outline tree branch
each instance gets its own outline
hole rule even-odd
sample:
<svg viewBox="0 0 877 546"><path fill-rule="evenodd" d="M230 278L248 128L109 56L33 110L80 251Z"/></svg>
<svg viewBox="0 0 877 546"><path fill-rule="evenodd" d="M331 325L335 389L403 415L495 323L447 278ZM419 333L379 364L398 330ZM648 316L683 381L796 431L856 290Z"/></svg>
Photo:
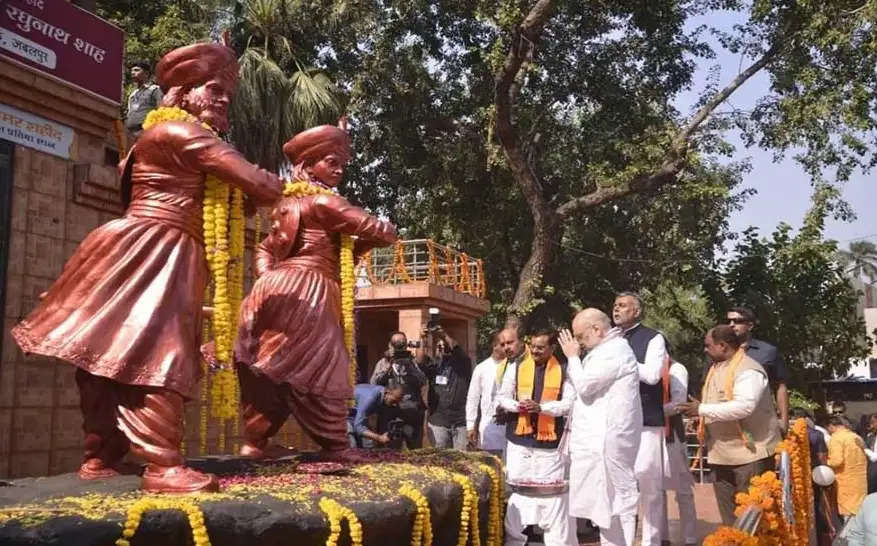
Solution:
<svg viewBox="0 0 877 546"><path fill-rule="evenodd" d="M673 138L661 166L657 171L639 175L627 183L619 186L599 187L589 194L571 199L557 209L557 213L563 218L575 213L621 198L627 195L656 189L675 180L686 164L686 151L691 138L715 110L723 103L744 83L768 64L779 51L779 46L774 46L767 51L755 62L739 74L726 86L715 94L689 121Z"/></svg>
<svg viewBox="0 0 877 546"><path fill-rule="evenodd" d="M691 119L684 129L677 134L673 141L673 150L679 152L684 152L690 138L715 109L728 99L739 87L768 64L778 52L780 46L776 45L767 51L757 61L741 72L725 87L713 96Z"/></svg>
<svg viewBox="0 0 877 546"><path fill-rule="evenodd" d="M512 34L512 41L507 55L502 67L495 76L495 103L496 109L495 124L496 134L515 177L520 184L531 211L538 220L549 212L542 194L538 177L519 147L517 131L512 122L512 104L517 78L524 63L532 58L535 42L539 39L544 25L550 15L553 5L552 0L539 0Z"/></svg>

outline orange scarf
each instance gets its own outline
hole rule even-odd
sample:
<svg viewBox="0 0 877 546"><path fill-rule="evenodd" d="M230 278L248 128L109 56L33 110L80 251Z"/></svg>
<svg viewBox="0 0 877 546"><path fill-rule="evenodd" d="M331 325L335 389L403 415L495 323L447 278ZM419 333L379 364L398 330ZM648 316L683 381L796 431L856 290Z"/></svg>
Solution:
<svg viewBox="0 0 877 546"><path fill-rule="evenodd" d="M535 361L528 350L518 366L517 375L517 400L533 399L533 393L536 369ZM546 364L543 386L540 401L542 403L558 400L562 384L562 367L553 355ZM540 412L537 421L536 440L541 441L554 441L558 439L555 429L555 417ZM520 412L515 434L520 436L533 435L530 413Z"/></svg>

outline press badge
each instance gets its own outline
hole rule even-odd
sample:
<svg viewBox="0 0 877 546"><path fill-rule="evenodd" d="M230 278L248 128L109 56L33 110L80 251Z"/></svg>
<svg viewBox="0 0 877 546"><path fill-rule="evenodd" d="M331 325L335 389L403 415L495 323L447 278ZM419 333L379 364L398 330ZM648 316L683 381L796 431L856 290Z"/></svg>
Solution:
<svg viewBox="0 0 877 546"><path fill-rule="evenodd" d="M448 383L448 377L443 375L438 375L440 376L436 376L436 384L439 385L447 385Z"/></svg>

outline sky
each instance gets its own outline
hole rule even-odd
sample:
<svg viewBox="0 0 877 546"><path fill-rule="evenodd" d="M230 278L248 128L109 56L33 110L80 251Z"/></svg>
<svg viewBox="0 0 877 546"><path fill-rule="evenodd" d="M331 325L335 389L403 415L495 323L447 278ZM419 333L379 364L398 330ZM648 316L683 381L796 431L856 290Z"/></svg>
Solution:
<svg viewBox="0 0 877 546"><path fill-rule="evenodd" d="M785 222L796 228L800 227L805 213L809 206L811 189L809 177L790 155L776 164L771 151L744 147L738 134L730 133L726 138L737 147L733 160L749 158L752 169L744 176L743 187L756 189L757 193L749 198L741 211L734 213L730 219L731 230L739 232L751 226L758 227L762 235L769 235L780 222ZM843 197L850 205L858 218L852 222L829 220L826 225L825 237L839 241L839 246L845 249L851 240L864 239L877 243L877 197L871 193L875 188L871 181L872 176L858 172L841 187ZM679 97L677 107L684 113L691 113L698 93L703 87L709 68L716 63L721 67L721 86L737 75L740 65L739 55L732 54L714 42L717 58L705 60L699 67L692 90ZM767 74L759 73L749 80L730 97L730 104L737 108L746 109L753 107L757 99L768 92L769 80ZM704 23L729 30L736 21L734 17L726 16L719 20L715 17L708 21L698 20L692 22L692 26Z"/></svg>

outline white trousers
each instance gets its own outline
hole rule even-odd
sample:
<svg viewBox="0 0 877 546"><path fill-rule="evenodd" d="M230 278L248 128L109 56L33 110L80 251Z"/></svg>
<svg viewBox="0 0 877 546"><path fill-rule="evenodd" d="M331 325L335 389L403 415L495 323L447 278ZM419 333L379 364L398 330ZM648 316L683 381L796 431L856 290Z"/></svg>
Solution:
<svg viewBox="0 0 877 546"><path fill-rule="evenodd" d="M636 526L636 518L635 514L628 514L620 516L613 516L611 520L611 525L607 528L600 528L600 540L601 546L634 546Z"/></svg>
<svg viewBox="0 0 877 546"><path fill-rule="evenodd" d="M680 517L680 524L684 544L693 544L698 542L696 528L697 519L693 491L694 481L688 465L687 450L685 442L679 440L666 444L666 453L668 460L670 472L670 478L667 482L667 489L674 489ZM664 516L661 540L670 541L668 519L666 514L667 506L665 493Z"/></svg>
<svg viewBox="0 0 877 546"><path fill-rule="evenodd" d="M640 504L642 512L642 546L660 546L662 528L665 520L664 485L664 427L658 427L644 426L641 435L640 444L635 465L635 469L640 495Z"/></svg>
<svg viewBox="0 0 877 546"><path fill-rule="evenodd" d="M523 532L528 525L538 525L543 531L543 541L546 546L575 546L577 542L575 521L569 514L568 494L546 497L534 497L513 493L509 499L505 519L505 546L523 546L527 540ZM565 462L562 455L558 449L542 449L523 447L508 441L506 449L507 462L506 467L508 481L562 481L565 477Z"/></svg>
<svg viewBox="0 0 877 546"><path fill-rule="evenodd" d="M534 497L513 493L508 502L504 526L505 530L504 546L525 546L528 537L522 533L528 525L536 525L543 530L543 543L547 546L574 546L578 544L577 540L575 520L569 516L568 497L566 493L557 496L545 497Z"/></svg>

